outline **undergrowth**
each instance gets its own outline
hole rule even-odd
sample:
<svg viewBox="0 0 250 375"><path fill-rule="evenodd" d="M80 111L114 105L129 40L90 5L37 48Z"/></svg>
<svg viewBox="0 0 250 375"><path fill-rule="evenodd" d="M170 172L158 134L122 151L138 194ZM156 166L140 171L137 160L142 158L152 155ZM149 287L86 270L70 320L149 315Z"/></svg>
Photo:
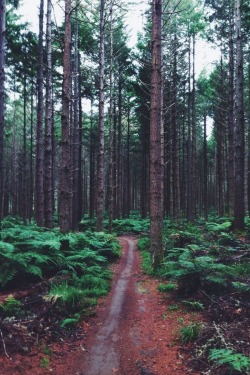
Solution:
<svg viewBox="0 0 250 375"><path fill-rule="evenodd" d="M109 291L112 274L108 265L120 257L120 245L114 235L102 232L98 233L90 231L74 233L63 235L57 230L49 230L32 225L23 226L18 220L7 219L3 221L0 236L0 288L8 295L0 304L0 322L4 333L16 340L19 336L28 337L22 333L17 334L28 321L27 331L30 332L30 340L32 340L33 326L40 325L40 331L47 330L43 335L50 336L50 326L54 326L53 332L68 329L78 322L81 316L92 312L92 308L96 303L99 297L105 295ZM20 302L11 294L7 294L11 290L21 290L28 290L28 297L23 297L21 292ZM12 320L21 324L11 325ZM43 327L41 321L45 322ZM0 345L0 350L4 349Z"/></svg>
<svg viewBox="0 0 250 375"><path fill-rule="evenodd" d="M184 344L195 340L195 346L192 364L194 370L204 374L222 375L231 374L249 374L250 328L249 310L250 306L250 265L249 222L247 226L247 231L238 235L231 231L233 219L229 218L219 218L215 216L208 222L201 220L193 225L185 221L173 222L167 222L164 229L164 260L162 266L154 273L157 277L161 276L161 281L158 288L163 294L172 291L172 296L178 300L186 310L199 311L206 316L206 324L192 323L186 327L182 327L180 333L180 339ZM149 251L149 238L140 239L138 245L143 255L143 259L147 259L145 271L152 274L151 259Z"/></svg>

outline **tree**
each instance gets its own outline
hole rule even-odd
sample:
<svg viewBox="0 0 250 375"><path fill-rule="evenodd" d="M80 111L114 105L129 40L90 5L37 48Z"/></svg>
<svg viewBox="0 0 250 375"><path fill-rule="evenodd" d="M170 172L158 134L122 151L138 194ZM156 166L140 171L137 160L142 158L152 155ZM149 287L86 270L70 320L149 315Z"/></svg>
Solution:
<svg viewBox="0 0 250 375"><path fill-rule="evenodd" d="M4 57L4 53L5 31L5 22L6 4L6 0L1 0L0 3L0 222L3 216L3 160L4 138L4 105L5 101L4 92L4 79L5 81L4 64L5 60Z"/></svg>
<svg viewBox="0 0 250 375"><path fill-rule="evenodd" d="M45 227L49 228L53 228L53 149L52 145L53 141L53 115L52 92L52 51L51 18L51 9L52 7L51 0L47 0L47 19L46 42L47 65L46 68L46 98L45 121L45 141L44 164L44 223Z"/></svg>
<svg viewBox="0 0 250 375"><path fill-rule="evenodd" d="M244 130L244 108L243 85L243 55L242 42L241 19L241 0L235 0L235 27L236 49L236 66L235 89L235 139L234 137L235 145L235 186L234 225L235 229L240 230L244 228L244 218L245 214L244 201L244 155L245 151Z"/></svg>
<svg viewBox="0 0 250 375"><path fill-rule="evenodd" d="M99 120L98 143L98 150L97 173L97 231L101 231L103 228L104 202L104 107L105 103L104 84L104 76L105 42L104 38L105 28L105 0L100 0L100 19L99 42Z"/></svg>
<svg viewBox="0 0 250 375"><path fill-rule="evenodd" d="M35 182L36 180L35 197L35 203L36 209L35 209L37 225L43 226L44 222L44 206L43 173L44 164L43 145L43 118L44 112L43 99L43 29L44 7L44 0L40 0L39 26L39 35L38 58L38 76L37 80L38 92L37 115L36 144L36 175Z"/></svg>
<svg viewBox="0 0 250 375"><path fill-rule="evenodd" d="M150 248L153 261L153 267L156 268L160 265L163 255L162 233L163 223L163 133L162 110L162 0L153 0L152 9L152 62L151 85L150 123L150 237L151 243Z"/></svg>
<svg viewBox="0 0 250 375"><path fill-rule="evenodd" d="M60 229L62 233L68 232L71 228L71 193L70 189L71 185L71 174L70 141L70 111L71 89L71 0L65 0L65 32L64 43L63 66L63 79L62 96L61 135L61 150L60 173L60 185L59 208L59 219Z"/></svg>

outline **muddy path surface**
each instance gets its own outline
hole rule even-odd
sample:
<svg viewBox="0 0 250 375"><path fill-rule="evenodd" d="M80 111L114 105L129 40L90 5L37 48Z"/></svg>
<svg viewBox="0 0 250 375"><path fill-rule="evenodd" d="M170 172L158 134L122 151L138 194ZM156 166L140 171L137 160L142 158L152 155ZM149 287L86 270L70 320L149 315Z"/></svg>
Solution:
<svg viewBox="0 0 250 375"><path fill-rule="evenodd" d="M111 293L98 304L95 318L91 320L87 334L86 346L78 354L68 368L65 373L79 375L160 375L189 374L188 370L183 364L183 360L176 342L176 332L178 328L178 317L184 315L177 312L167 314L166 302L157 290L158 283L144 274L140 266L140 258L137 248L135 239L127 237L120 238L123 250L122 258L115 268L115 272Z"/></svg>

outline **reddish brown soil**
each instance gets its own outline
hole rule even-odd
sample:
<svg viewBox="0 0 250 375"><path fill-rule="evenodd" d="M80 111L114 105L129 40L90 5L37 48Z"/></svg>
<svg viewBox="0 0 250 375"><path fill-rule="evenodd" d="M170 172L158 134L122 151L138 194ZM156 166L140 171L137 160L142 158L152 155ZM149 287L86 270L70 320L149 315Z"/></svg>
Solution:
<svg viewBox="0 0 250 375"><path fill-rule="evenodd" d="M140 257L136 247L136 240L127 237L121 239L123 254L120 260L114 267L114 276L112 289L109 295L99 301L95 316L82 323L84 335L73 341L68 339L61 339L61 342L49 346L49 355L45 354L44 349L36 349L25 356L16 355L10 360L5 356L0 357L0 375L7 375L42 375L46 374L67 375L110 375L114 374L123 375L180 375L194 373L185 366L186 358L177 338L181 323L186 323L200 319L195 314L182 311L180 307L176 311L170 308L177 303L157 291L158 282L152 278L148 277L140 268Z"/></svg>

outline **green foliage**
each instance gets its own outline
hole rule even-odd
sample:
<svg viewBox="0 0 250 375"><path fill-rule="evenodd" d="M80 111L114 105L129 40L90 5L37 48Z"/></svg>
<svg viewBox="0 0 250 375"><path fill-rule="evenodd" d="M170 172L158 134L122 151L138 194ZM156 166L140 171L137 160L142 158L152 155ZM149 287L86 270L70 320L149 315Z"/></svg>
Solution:
<svg viewBox="0 0 250 375"><path fill-rule="evenodd" d="M138 234L145 233L149 231L149 225L150 227L149 219L138 219L128 218L130 219L114 220L112 224L114 232L118 235L129 234Z"/></svg>
<svg viewBox="0 0 250 375"><path fill-rule="evenodd" d="M174 305L170 305L168 308L169 311L177 311L179 309L179 305L177 304L172 304Z"/></svg>
<svg viewBox="0 0 250 375"><path fill-rule="evenodd" d="M150 227L149 219L141 219L140 217L132 216L130 218L126 219L116 219L112 221L112 232L116 234L116 235L133 234L137 235L143 233L145 233L149 231L149 225ZM78 228L82 231L95 231L96 227L96 220L94 219L83 219L80 223ZM108 220L104 220L104 229L108 229L109 224Z"/></svg>
<svg viewBox="0 0 250 375"><path fill-rule="evenodd" d="M81 316L80 314L75 314L74 317L69 318L65 318L60 324L60 327L63 328L66 326L72 326L76 325L79 321Z"/></svg>
<svg viewBox="0 0 250 375"><path fill-rule="evenodd" d="M48 368L49 362L50 362L48 357L42 357L40 360L40 367L44 369L47 369Z"/></svg>
<svg viewBox="0 0 250 375"><path fill-rule="evenodd" d="M21 302L17 300L10 294L3 303L0 304L0 313L3 312L1 313L5 316L10 316L15 315L20 312Z"/></svg>
<svg viewBox="0 0 250 375"><path fill-rule="evenodd" d="M242 283L243 282L234 281L236 282L232 282L233 287L237 290L244 293L250 293L250 284Z"/></svg>
<svg viewBox="0 0 250 375"><path fill-rule="evenodd" d="M142 258L142 267L145 272L150 275L152 275L154 272L152 267L152 263L150 251L150 241L149 237L143 237L139 239L137 245L140 252L140 254Z"/></svg>
<svg viewBox="0 0 250 375"><path fill-rule="evenodd" d="M232 222L228 221L226 221L222 223L215 223L211 222L207 223L206 228L209 232L221 233L231 229L232 225Z"/></svg>
<svg viewBox="0 0 250 375"><path fill-rule="evenodd" d="M209 284L225 285L227 277L231 270L229 266L217 262L216 258L206 255L199 255L196 250L194 251L189 248L173 248L165 258L163 266L163 276L178 281L179 285L179 290L183 293L191 293L203 286L203 287Z"/></svg>
<svg viewBox="0 0 250 375"><path fill-rule="evenodd" d="M204 305L201 303L197 301L183 301L183 303L187 306L189 310L194 311L200 311L204 310Z"/></svg>
<svg viewBox="0 0 250 375"><path fill-rule="evenodd" d="M138 241L137 245L139 250L142 251L147 250L145 251L149 251L150 247L150 238L148 237L141 237Z"/></svg>
<svg viewBox="0 0 250 375"><path fill-rule="evenodd" d="M57 304L59 307L63 307L70 310L74 309L74 308L79 306L84 303L84 295L85 297L84 291L74 286L69 286L68 283L63 283L59 285L53 285L50 291L44 298L46 302L49 302L53 304Z"/></svg>
<svg viewBox="0 0 250 375"><path fill-rule="evenodd" d="M109 262L117 259L120 254L120 245L116 238L111 234L90 232L64 235L60 234L57 230L47 230L34 225L24 226L16 220L4 220L4 228L1 232L0 251L0 287L20 280L31 281L53 274L67 270L81 276L86 273L97 273L102 274L101 268L106 268Z"/></svg>
<svg viewBox="0 0 250 375"><path fill-rule="evenodd" d="M158 286L158 290L161 292L171 292L175 290L176 288L176 284L174 283L170 283L164 284L160 283Z"/></svg>
<svg viewBox="0 0 250 375"><path fill-rule="evenodd" d="M189 325L181 327L180 330L180 341L184 344L186 344L192 342L196 340L201 330L202 326L201 324L197 323L190 323Z"/></svg>
<svg viewBox="0 0 250 375"><path fill-rule="evenodd" d="M215 361L218 366L221 365L226 365L228 366L230 370L235 370L241 373L243 371L249 371L250 369L250 358L240 353L234 353L233 350L229 349L211 349L210 352L209 356L209 360L214 361Z"/></svg>

